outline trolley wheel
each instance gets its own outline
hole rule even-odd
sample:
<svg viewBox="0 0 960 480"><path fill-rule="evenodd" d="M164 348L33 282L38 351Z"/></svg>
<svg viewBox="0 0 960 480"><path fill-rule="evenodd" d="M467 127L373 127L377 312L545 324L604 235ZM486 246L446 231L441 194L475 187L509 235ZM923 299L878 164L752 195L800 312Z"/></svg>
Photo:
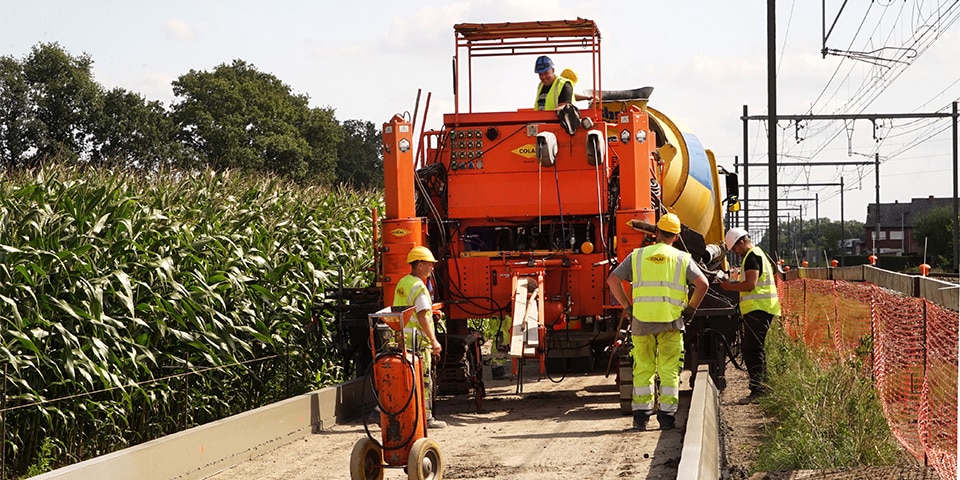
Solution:
<svg viewBox="0 0 960 480"><path fill-rule="evenodd" d="M350 465L351 480L383 480L384 476L384 468L383 464L382 451L370 437L362 437L355 445L351 454Z"/></svg>
<svg viewBox="0 0 960 480"><path fill-rule="evenodd" d="M409 480L442 480L443 460L437 442L430 438L425 437L417 440L413 445L410 451L408 459L407 471Z"/></svg>

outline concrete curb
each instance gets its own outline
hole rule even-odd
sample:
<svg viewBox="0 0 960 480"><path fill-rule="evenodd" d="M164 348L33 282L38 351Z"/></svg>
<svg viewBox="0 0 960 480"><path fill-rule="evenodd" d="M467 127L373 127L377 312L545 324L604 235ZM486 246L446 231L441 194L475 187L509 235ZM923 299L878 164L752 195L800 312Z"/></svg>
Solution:
<svg viewBox="0 0 960 480"><path fill-rule="evenodd" d="M700 365L697 371L694 389L687 421L687 429L685 434L677 476L678 479L717 479L721 478L719 431L719 392L709 374L709 365Z"/></svg>
<svg viewBox="0 0 960 480"><path fill-rule="evenodd" d="M136 479L141 480L200 479L280 447L314 432L318 432L341 421L359 416L361 412L362 378L305 394L148 442L74 464L31 478L35 480L65 480Z"/></svg>

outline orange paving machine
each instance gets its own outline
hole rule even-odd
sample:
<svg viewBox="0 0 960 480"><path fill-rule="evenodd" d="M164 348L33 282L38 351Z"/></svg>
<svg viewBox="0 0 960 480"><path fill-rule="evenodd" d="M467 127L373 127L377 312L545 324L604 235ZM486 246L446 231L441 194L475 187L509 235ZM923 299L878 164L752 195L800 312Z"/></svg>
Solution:
<svg viewBox="0 0 960 480"><path fill-rule="evenodd" d="M455 24L456 51L453 60L453 112L444 114L442 129L413 131L417 120L399 114L383 125L385 213L379 224L378 283L385 299L391 299L396 283L410 270L404 258L412 246L427 245L437 257L433 299L442 303L445 320L441 342L457 339L463 348L444 348L438 371L440 394L451 378L476 378L479 367L470 320L481 318L505 319L493 347L513 359L513 371L527 359L539 363L540 374L592 369L621 333L618 323L621 306L615 305L605 280L613 267L635 249L653 241L650 228L664 213L676 213L683 224L678 248L688 251L710 278L727 268L723 252L723 204L736 205L736 177L717 166L714 156L689 129L647 104L653 87L625 90L601 89L600 32L593 20L580 19L555 21ZM686 336L686 367L695 371L698 358L709 362L719 388L723 389L724 352L720 345L734 338L736 301L726 292L712 286ZM573 103L562 109L541 111L534 108L534 59L547 55L560 65L587 65L578 80L592 87L581 98L593 99L580 111ZM477 112L474 97L497 90L491 85L475 88L473 79L493 57L519 57L530 60L517 75L529 82L530 104L510 110ZM556 75L577 77L557 67ZM449 356L466 352L466 360ZM727 176L724 190L718 176ZM428 94L423 118L430 107Z"/></svg>

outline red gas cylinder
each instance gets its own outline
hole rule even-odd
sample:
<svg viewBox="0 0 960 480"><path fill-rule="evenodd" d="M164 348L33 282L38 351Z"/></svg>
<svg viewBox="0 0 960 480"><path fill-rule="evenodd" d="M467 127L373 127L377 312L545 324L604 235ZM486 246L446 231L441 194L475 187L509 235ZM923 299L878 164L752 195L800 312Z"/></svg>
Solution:
<svg viewBox="0 0 960 480"><path fill-rule="evenodd" d="M407 464L411 448L416 441L426 436L426 412L423 400L422 368L420 358L409 353L390 352L377 356L373 367L374 379L381 412L383 459L388 465L399 466Z"/></svg>

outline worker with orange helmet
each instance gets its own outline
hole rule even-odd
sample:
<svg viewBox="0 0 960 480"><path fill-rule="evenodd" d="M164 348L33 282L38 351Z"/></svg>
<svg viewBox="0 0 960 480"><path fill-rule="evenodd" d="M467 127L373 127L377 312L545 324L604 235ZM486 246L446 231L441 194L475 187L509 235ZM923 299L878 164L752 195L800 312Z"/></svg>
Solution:
<svg viewBox="0 0 960 480"><path fill-rule="evenodd" d="M624 306L624 314L631 317L633 373L632 411L634 429L642 431L646 430L648 420L654 411L655 385L654 376L659 375L660 387L657 417L661 430L673 429L679 401L679 382L685 324L692 319L709 286L707 279L689 253L678 250L671 245L680 237L681 225L676 214L668 213L660 217L656 225L657 243L633 250L613 271L607 279L611 292L619 304ZM623 285L624 280L632 284L632 291L628 293ZM688 284L694 284L694 293L688 298Z"/></svg>
<svg viewBox="0 0 960 480"><path fill-rule="evenodd" d="M722 280L719 285L722 289L739 292L739 307L743 326L741 352L748 371L750 394L746 399L751 402L765 391L765 378L766 372L764 342L773 317L782 315L775 278L778 272L773 263L759 247L754 245L747 231L741 228L730 228L725 236L725 247L742 258L739 281Z"/></svg>
<svg viewBox="0 0 960 480"><path fill-rule="evenodd" d="M423 370L424 397L423 401L427 412L427 427L432 428L444 428L446 423L435 418L432 414L432 396L431 392L433 384L431 372L432 356L441 354L442 347L437 338L433 317L433 304L430 293L425 283L432 273L437 261L428 247L414 246L408 254L407 261L411 267L411 273L403 277L396 286L393 306L414 306L416 314L404 327L404 333L407 349L416 350L420 353Z"/></svg>

